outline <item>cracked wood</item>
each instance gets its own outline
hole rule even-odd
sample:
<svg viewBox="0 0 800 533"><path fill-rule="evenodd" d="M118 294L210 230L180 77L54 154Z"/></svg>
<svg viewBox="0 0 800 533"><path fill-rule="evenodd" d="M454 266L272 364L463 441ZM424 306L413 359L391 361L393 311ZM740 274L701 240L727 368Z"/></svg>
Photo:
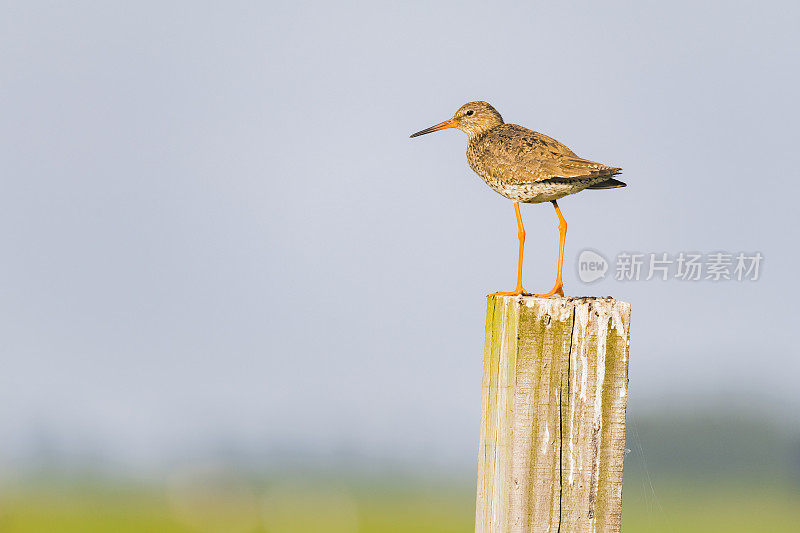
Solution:
<svg viewBox="0 0 800 533"><path fill-rule="evenodd" d="M487 310L476 519L476 532L613 532L620 530L622 478L627 381L630 304L608 298L550 298L489 296Z"/></svg>

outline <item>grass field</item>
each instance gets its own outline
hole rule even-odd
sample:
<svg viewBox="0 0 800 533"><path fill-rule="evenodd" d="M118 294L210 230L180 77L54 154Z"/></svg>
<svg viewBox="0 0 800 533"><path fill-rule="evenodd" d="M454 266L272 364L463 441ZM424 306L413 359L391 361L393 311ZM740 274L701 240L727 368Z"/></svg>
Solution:
<svg viewBox="0 0 800 533"><path fill-rule="evenodd" d="M283 533L319 532L332 533L469 532L473 530L474 494L472 487L461 483L405 482L389 486L368 482L333 483L324 480L314 482L230 483L212 488L157 488L106 483L73 485L36 484L3 492L0 502L0 533L93 533L97 532L230 533L260 532ZM795 486L763 486L751 488L735 483L700 486L677 482L657 485L652 491L648 482L626 481L622 529L629 532L800 532L800 490Z"/></svg>

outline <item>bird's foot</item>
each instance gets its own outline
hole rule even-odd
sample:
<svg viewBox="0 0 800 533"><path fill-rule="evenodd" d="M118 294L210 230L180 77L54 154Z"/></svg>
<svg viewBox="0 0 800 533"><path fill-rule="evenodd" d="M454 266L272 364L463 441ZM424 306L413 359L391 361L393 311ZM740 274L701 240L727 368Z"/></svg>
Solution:
<svg viewBox="0 0 800 533"><path fill-rule="evenodd" d="M544 294L534 294L535 297L546 298L557 294L562 297L564 296L563 287L563 283L557 283L548 293Z"/></svg>
<svg viewBox="0 0 800 533"><path fill-rule="evenodd" d="M522 287L520 286L513 291L509 292L501 292L499 291L491 294L488 296L519 296L517 295L529 296L532 294L528 292Z"/></svg>

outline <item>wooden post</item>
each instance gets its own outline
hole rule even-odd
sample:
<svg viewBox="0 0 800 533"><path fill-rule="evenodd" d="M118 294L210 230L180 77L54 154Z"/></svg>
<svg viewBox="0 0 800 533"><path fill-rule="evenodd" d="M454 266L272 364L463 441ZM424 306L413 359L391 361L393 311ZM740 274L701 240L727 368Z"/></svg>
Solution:
<svg viewBox="0 0 800 533"><path fill-rule="evenodd" d="M551 298L488 296L476 515L476 533L540 532L619 532L621 521L622 476L624 456L630 310L630 304L609 298Z"/></svg>

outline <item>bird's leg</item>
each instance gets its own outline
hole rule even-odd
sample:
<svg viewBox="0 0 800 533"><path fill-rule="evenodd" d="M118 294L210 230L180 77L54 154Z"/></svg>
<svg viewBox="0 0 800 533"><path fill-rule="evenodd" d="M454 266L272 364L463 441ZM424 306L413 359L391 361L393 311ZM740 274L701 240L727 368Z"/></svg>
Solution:
<svg viewBox="0 0 800 533"><path fill-rule="evenodd" d="M522 286L522 270L525 233L518 202L514 200L514 206L518 228L519 249L518 262L518 268L516 289L511 292L497 292L490 295L491 296L505 296L530 295Z"/></svg>
<svg viewBox="0 0 800 533"><path fill-rule="evenodd" d="M559 245L558 260L557 275L555 285L547 294L536 294L537 297L548 297L557 294L564 297L563 288L562 275L563 257L567 227L567 224L556 201L553 199L552 204L554 205L556 213L559 219L559 230L560 236Z"/></svg>

